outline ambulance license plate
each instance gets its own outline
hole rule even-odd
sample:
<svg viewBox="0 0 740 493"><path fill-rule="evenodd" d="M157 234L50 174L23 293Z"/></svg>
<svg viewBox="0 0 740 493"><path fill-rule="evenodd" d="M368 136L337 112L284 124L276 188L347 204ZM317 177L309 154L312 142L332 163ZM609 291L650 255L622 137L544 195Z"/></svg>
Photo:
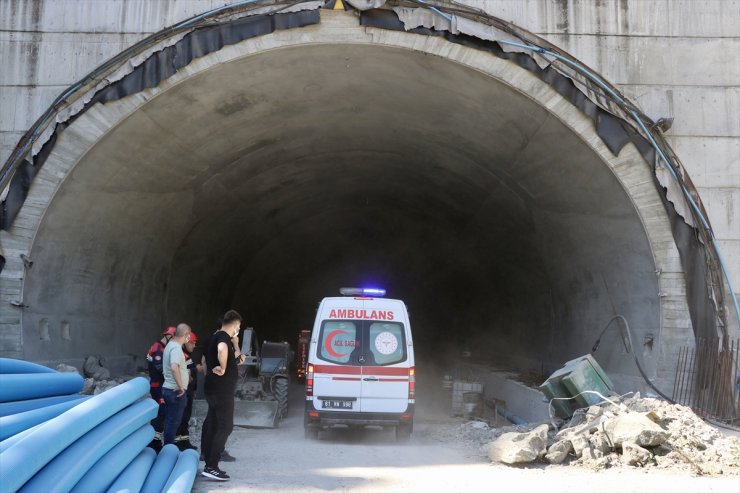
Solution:
<svg viewBox="0 0 740 493"><path fill-rule="evenodd" d="M327 409L353 409L353 401L337 400L322 400L322 408Z"/></svg>

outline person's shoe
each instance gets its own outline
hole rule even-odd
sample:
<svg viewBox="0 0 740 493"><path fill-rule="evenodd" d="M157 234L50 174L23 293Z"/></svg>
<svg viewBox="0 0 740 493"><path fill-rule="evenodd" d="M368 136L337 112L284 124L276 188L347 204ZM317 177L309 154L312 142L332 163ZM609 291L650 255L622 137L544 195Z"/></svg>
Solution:
<svg viewBox="0 0 740 493"><path fill-rule="evenodd" d="M227 462L235 462L236 458L232 456L225 450L224 450L221 455L220 457L220 461Z"/></svg>
<svg viewBox="0 0 740 493"><path fill-rule="evenodd" d="M182 451L189 450L187 449L197 450L197 446L196 448L189 440L183 440L175 442L179 450Z"/></svg>
<svg viewBox="0 0 740 493"><path fill-rule="evenodd" d="M217 468L213 468L205 467L201 474L203 476L212 479L220 481L226 481L231 478L223 471Z"/></svg>

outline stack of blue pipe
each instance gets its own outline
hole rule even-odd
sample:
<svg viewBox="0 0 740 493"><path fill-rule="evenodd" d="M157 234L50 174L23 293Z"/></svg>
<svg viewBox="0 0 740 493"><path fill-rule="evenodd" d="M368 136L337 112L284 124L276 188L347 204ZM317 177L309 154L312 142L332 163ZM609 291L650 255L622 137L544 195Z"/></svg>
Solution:
<svg viewBox="0 0 740 493"><path fill-rule="evenodd" d="M158 455L148 445L154 437L154 430L149 423L157 415L158 405L148 397L149 383L145 378L137 377L95 396L80 395L84 381L78 373L61 373L43 366L20 360L0 358L0 493L69 492L82 493L191 492L198 465L198 453L193 450L180 451L172 444L165 446Z"/></svg>

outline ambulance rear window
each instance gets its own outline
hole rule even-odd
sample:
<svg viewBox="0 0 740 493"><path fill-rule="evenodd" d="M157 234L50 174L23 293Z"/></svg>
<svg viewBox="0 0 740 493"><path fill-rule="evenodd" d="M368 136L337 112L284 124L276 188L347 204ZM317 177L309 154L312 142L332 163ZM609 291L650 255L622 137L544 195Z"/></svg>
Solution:
<svg viewBox="0 0 740 493"><path fill-rule="evenodd" d="M330 362L344 364L349 363L351 354L360 344L360 340L357 323L350 321L325 321L322 327L319 337L319 342L317 351L319 358Z"/></svg>
<svg viewBox="0 0 740 493"><path fill-rule="evenodd" d="M402 324L396 323L374 322L369 325L369 348L377 365L386 365L400 362L405 359L405 353L404 332Z"/></svg>
<svg viewBox="0 0 740 493"><path fill-rule="evenodd" d="M370 320L325 320L322 325L317 346L317 355L319 359L338 364L372 366L381 366L395 364L405 361L407 357L404 327L402 323Z"/></svg>

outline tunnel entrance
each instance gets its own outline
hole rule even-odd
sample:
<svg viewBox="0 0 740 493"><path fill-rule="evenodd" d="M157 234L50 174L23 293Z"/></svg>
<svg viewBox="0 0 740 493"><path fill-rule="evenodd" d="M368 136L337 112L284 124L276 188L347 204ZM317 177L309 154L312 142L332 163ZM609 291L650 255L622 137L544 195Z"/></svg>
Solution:
<svg viewBox="0 0 740 493"><path fill-rule="evenodd" d="M430 360L469 349L477 360L548 373L573 357L587 353L603 326L617 313L629 319L638 340L661 339L666 327L659 272L675 251L654 239L670 231L663 218L644 211L663 209L650 196L650 170L631 144L614 157L599 139L590 120L549 87L514 64L465 47L451 53L443 39L432 39L422 48L412 49L405 32L379 42L353 23L359 42L332 41L332 27L313 26L294 35L268 36L199 59L187 73L179 73L154 88L90 109L64 130L46 167L52 175L64 167L58 188L52 186L32 244L33 265L24 278L23 354L31 360L70 359L98 353L112 361L136 362L163 327L186 320L199 335L214 330L217 316L235 307L264 339L294 341L299 330L310 327L318 301L347 285L375 285L408 302L419 360ZM631 361L623 356L616 331L602 364L611 372L636 375ZM672 371L661 362L669 352L643 347L650 371ZM671 329L673 339L690 338L690 325ZM65 323L67 338L54 336ZM328 13L339 23L345 13Z"/></svg>

